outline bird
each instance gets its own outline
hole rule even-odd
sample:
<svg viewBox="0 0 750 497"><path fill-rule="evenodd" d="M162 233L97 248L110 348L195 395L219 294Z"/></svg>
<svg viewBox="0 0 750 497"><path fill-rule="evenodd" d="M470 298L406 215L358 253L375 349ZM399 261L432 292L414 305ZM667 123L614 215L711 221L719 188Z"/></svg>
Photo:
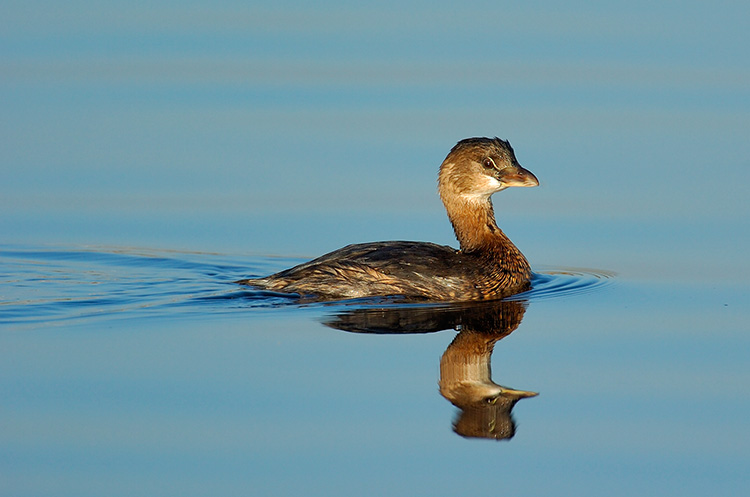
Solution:
<svg viewBox="0 0 750 497"><path fill-rule="evenodd" d="M428 242L406 241L371 242L349 245L302 264L265 277L243 279L236 283L265 290L302 296L321 301L369 297L398 297L410 301L470 301L502 298L529 290L532 273L528 260L497 225L490 196L509 187L532 187L540 185L535 175L520 165L509 142L498 138L475 137L459 141L450 151L440 166L438 177L438 191L459 244L459 249Z"/></svg>

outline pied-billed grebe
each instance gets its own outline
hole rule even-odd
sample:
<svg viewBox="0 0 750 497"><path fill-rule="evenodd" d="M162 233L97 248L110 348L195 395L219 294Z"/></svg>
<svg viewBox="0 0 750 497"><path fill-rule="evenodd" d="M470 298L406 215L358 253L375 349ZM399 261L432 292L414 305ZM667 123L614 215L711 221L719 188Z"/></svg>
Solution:
<svg viewBox="0 0 750 497"><path fill-rule="evenodd" d="M524 187L538 186L538 180L531 172L520 166L509 143L498 138L470 138L461 141L452 149L439 168L438 190L460 245L460 250L431 243L402 241L378 242L350 245L305 263L267 277L242 280L238 283L278 292L292 293L324 299L350 298L380 296L400 296L412 300L475 300L499 298L524 291L529 288L531 269L525 257L497 226L490 197L494 193L513 186Z"/></svg>

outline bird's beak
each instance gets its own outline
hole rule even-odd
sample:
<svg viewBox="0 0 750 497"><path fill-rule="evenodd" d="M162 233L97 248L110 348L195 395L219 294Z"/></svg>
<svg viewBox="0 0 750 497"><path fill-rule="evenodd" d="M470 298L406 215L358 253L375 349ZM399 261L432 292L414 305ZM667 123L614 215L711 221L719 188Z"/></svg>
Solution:
<svg viewBox="0 0 750 497"><path fill-rule="evenodd" d="M538 392L518 390L506 387L501 387L501 391L500 395L508 397L523 398L534 397L538 395Z"/></svg>
<svg viewBox="0 0 750 497"><path fill-rule="evenodd" d="M505 187L533 187L539 185L539 181L534 174L517 164L503 170L500 180Z"/></svg>

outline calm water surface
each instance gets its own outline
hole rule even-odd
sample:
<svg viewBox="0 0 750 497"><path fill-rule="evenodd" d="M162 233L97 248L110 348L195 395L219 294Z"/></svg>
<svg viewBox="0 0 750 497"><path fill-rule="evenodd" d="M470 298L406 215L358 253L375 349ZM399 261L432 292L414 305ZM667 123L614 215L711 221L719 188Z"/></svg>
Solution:
<svg viewBox="0 0 750 497"><path fill-rule="evenodd" d="M521 494L660 494L705 495L717 491L738 494L747 482L747 371L746 291L734 285L701 286L637 283L601 271L544 269L536 276L533 290L510 301L468 305L388 305L374 301L302 304L290 298L240 288L231 282L240 277L273 271L300 261L296 259L118 248L6 246L0 252L3 290L1 312L2 461L6 495L187 494L382 494L443 495L467 488L482 492L494 491L511 475Z"/></svg>

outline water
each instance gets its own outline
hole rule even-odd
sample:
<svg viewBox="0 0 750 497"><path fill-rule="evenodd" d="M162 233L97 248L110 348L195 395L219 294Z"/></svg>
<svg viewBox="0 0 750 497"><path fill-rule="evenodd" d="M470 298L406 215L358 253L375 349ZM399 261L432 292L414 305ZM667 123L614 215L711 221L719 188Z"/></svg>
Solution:
<svg viewBox="0 0 750 497"><path fill-rule="evenodd" d="M268 274L301 263L299 259L275 257L233 257L217 254L191 253L124 248L63 248L7 246L0 248L3 271L2 276L7 293L3 295L1 323L18 326L51 325L111 318L117 316L133 319L159 315L172 316L184 313L221 313L247 307L280 307L301 304L298 298L239 286L233 283L244 277ZM609 273L567 269L563 270L546 270L535 275L533 290L514 296L513 300L539 299L588 291L600 285L613 276ZM376 304L379 299L346 300L346 304Z"/></svg>
<svg viewBox="0 0 750 497"><path fill-rule="evenodd" d="M748 334L750 290L747 131L750 127L750 74L747 63L747 5L742 2L541 2L507 5L494 2L352 5L336 2L80 2L4 2L0 12L0 495L431 495L511 492L521 495L747 495L750 452ZM541 179L538 189L509 189L493 197L499 224L530 260L537 274L532 291L503 303L467 305L396 305L376 299L318 304L236 286L238 278L274 272L350 243L401 239L456 243L434 188L437 166L459 138L496 135L511 140L521 164Z"/></svg>
<svg viewBox="0 0 750 497"><path fill-rule="evenodd" d="M497 488L497 477L476 480L476 472L494 475L498 466L522 479L524 493L572 493L584 482L588 492L628 495L634 492L705 494L719 488L736 491L746 485L747 425L746 309L747 290L733 285L699 286L631 282L602 271L540 269L532 290L507 302L462 305L382 304L377 299L317 304L237 287L231 281L295 264L299 259L135 249L5 246L0 254L3 271L2 337L3 460L8 495L174 493L284 494L385 493L444 494L468 486L483 492ZM519 400L497 392L497 385L540 395Z"/></svg>

